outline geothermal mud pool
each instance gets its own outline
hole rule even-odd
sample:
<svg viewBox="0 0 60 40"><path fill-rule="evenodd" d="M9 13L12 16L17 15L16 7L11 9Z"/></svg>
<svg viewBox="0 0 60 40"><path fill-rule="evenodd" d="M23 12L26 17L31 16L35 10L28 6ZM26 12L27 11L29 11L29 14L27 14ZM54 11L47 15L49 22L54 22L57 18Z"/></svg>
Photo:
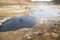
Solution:
<svg viewBox="0 0 60 40"><path fill-rule="evenodd" d="M38 21L42 23L44 23L42 22L48 20L46 18L52 17L51 18L60 16L59 13L60 15L60 9L57 8L53 6L49 5L40 5L39 7L29 9L25 9L29 12L30 15L28 16L19 17L13 18L9 20L8 20L3 23L0 31L7 31L14 30L22 28L30 28L34 26L34 24L35 26L37 21Z"/></svg>

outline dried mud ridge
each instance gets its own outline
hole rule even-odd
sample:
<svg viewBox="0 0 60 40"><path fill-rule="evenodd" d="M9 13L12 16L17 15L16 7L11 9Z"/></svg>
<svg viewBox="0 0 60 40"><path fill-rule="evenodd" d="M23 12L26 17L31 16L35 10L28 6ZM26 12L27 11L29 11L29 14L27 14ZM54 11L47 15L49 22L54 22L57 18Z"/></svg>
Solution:
<svg viewBox="0 0 60 40"><path fill-rule="evenodd" d="M4 32L0 32L0 40L60 40L60 21L56 21L52 20L54 21L47 21L46 23L42 24L37 24L32 28L25 28L13 31Z"/></svg>

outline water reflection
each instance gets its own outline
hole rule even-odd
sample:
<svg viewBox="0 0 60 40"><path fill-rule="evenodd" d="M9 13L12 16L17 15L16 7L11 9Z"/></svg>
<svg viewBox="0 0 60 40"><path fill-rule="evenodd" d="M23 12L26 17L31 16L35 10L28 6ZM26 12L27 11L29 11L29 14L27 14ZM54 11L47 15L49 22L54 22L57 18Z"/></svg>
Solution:
<svg viewBox="0 0 60 40"><path fill-rule="evenodd" d="M36 23L36 22L35 18L34 18L30 16L21 16L23 17L19 17L13 18L4 22L2 25L0 32L10 31L15 30L22 28L29 28L33 27Z"/></svg>

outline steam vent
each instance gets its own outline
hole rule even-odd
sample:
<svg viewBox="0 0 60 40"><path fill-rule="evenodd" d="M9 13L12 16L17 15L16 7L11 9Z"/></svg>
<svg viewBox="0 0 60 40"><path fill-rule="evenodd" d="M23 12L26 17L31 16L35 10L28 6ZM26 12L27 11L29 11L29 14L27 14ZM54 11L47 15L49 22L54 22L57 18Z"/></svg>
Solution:
<svg viewBox="0 0 60 40"><path fill-rule="evenodd" d="M0 0L0 40L60 40L60 0Z"/></svg>

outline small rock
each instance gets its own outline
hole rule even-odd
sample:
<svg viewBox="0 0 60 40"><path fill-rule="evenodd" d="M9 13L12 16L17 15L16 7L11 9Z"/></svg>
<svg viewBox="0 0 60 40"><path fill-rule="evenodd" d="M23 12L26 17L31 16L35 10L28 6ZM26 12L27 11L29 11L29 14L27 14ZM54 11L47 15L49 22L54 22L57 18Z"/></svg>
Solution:
<svg viewBox="0 0 60 40"><path fill-rule="evenodd" d="M46 32L45 34L44 32L44 36L50 36L50 34Z"/></svg>
<svg viewBox="0 0 60 40"><path fill-rule="evenodd" d="M53 33L50 34L54 37L57 37L60 36L56 33L51 32Z"/></svg>

